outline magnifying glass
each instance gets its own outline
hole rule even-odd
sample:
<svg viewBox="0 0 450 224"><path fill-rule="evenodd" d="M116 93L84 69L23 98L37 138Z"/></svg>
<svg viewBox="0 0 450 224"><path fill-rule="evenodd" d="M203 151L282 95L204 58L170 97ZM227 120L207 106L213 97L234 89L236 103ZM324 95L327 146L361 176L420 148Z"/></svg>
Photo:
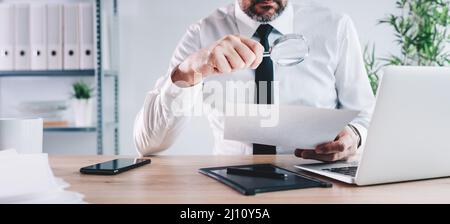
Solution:
<svg viewBox="0 0 450 224"><path fill-rule="evenodd" d="M264 52L263 57L270 57L277 65L282 66L291 66L296 65L304 61L308 57L310 49L308 42L304 36L299 34L287 34L275 40L273 45L268 52Z"/></svg>

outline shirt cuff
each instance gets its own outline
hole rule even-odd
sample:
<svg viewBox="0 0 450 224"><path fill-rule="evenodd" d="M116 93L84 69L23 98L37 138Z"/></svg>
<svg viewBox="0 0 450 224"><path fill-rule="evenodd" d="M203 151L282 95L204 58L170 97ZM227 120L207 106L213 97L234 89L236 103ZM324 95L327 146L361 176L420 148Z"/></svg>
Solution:
<svg viewBox="0 0 450 224"><path fill-rule="evenodd" d="M202 90L203 82L200 82L193 86L187 87L180 87L173 82L170 75L166 80L161 89L161 97L162 103L166 109L172 112L176 116L184 116L191 115L194 111L194 106L200 104L202 97Z"/></svg>
<svg viewBox="0 0 450 224"><path fill-rule="evenodd" d="M363 126L357 123L349 123L355 128L356 128L360 135L361 141L361 145L358 147L360 148L364 146L367 135L367 128L366 128Z"/></svg>

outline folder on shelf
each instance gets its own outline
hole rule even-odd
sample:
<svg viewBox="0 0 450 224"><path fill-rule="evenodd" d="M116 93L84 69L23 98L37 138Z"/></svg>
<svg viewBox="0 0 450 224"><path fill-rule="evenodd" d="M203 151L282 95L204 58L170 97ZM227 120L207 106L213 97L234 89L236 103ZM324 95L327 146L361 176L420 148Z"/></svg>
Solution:
<svg viewBox="0 0 450 224"><path fill-rule="evenodd" d="M46 6L43 4L30 4L30 37L31 59L31 70L47 70L47 40L46 33L47 35L46 22Z"/></svg>
<svg viewBox="0 0 450 224"><path fill-rule="evenodd" d="M95 65L94 64L94 11L93 4L89 3L80 3L79 8L80 45L80 69L94 69Z"/></svg>
<svg viewBox="0 0 450 224"><path fill-rule="evenodd" d="M14 6L11 4L2 3L4 4L0 4L0 70L13 70L14 66L14 27L13 23L14 19Z"/></svg>
<svg viewBox="0 0 450 224"><path fill-rule="evenodd" d="M63 58L64 64L63 62L64 69L78 69L80 68L79 39L79 9L78 4L65 4L64 7L64 19L63 17L64 23L64 54Z"/></svg>
<svg viewBox="0 0 450 224"><path fill-rule="evenodd" d="M15 5L15 18L14 16L15 24L15 60L14 58L15 64L15 70L29 70L30 68L30 19L30 9L29 4L24 3L20 3Z"/></svg>
<svg viewBox="0 0 450 224"><path fill-rule="evenodd" d="M58 4L47 4L47 20L46 18L47 24L47 61L49 70L61 70L63 67L63 24L62 10L62 6Z"/></svg>

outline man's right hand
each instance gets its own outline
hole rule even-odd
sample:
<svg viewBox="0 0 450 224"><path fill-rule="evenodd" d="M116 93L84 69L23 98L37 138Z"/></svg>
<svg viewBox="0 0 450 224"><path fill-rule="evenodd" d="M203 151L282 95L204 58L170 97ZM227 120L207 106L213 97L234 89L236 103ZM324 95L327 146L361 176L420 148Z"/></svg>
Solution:
<svg viewBox="0 0 450 224"><path fill-rule="evenodd" d="M172 81L183 86L193 86L199 82L208 75L228 73L233 72L237 70L250 68L255 70L259 65L263 58L264 48L259 42L242 36L232 35L228 35L217 41L207 48L199 50L199 51L191 55L180 64L175 70L172 75Z"/></svg>

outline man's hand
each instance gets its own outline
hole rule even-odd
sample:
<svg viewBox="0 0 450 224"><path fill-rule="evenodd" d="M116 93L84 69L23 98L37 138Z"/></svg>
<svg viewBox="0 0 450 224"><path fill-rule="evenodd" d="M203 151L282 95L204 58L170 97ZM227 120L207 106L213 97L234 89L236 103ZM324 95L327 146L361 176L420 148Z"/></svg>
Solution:
<svg viewBox="0 0 450 224"><path fill-rule="evenodd" d="M255 70L261 62L263 57L264 48L260 43L251 39L245 37L234 35L227 35L210 46L191 55L176 68L172 75L172 81L175 83L180 81L184 82L184 85L191 86L196 84L208 75L215 74L229 73L237 70L250 68Z"/></svg>
<svg viewBox="0 0 450 224"><path fill-rule="evenodd" d="M358 136L351 128L347 126L344 130L340 132L335 141L322 144L319 145L313 150L296 149L295 154L298 158L299 157L306 159L311 159L323 161L328 162L332 162L341 160L345 160L352 156L356 153L358 145Z"/></svg>

